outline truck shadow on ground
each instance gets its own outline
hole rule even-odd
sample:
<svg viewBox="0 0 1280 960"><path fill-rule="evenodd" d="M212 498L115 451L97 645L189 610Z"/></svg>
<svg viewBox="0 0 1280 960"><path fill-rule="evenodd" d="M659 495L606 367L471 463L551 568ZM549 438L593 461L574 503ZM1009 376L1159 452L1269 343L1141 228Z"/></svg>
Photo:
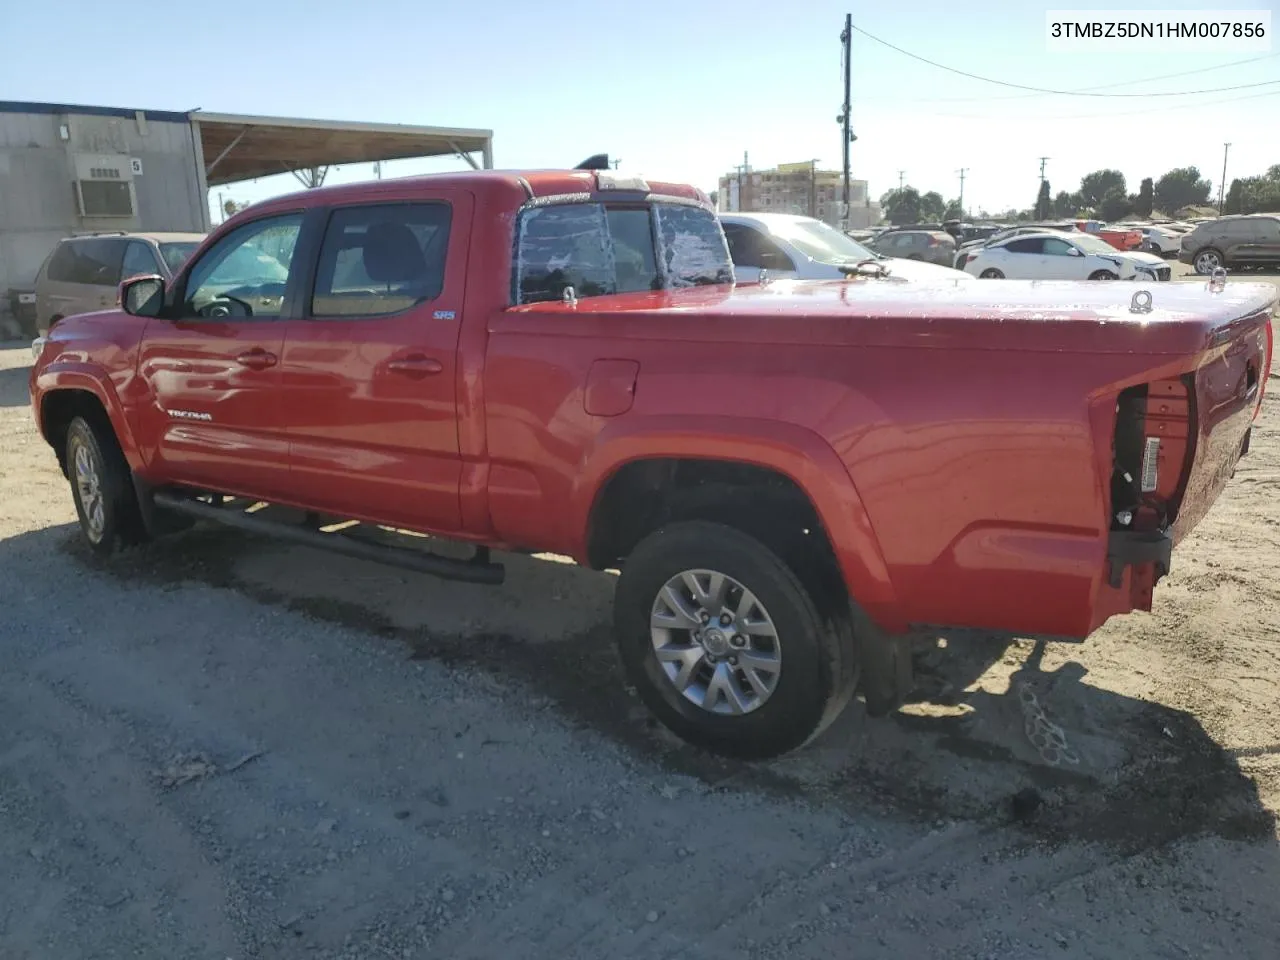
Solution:
<svg viewBox="0 0 1280 960"><path fill-rule="evenodd" d="M1274 842L1275 816L1262 803L1255 783L1190 713L1125 696L1085 683L1086 669L1074 660L1045 671L1043 644L1003 642L984 636L950 637L921 657L917 692L901 711L885 719L869 719L857 699L816 743L791 757L753 765L711 757L678 741L657 725L624 683L615 653L609 620L614 578L564 562L506 555L507 585L499 588L450 583L216 528L197 528L104 564L89 555L69 527L30 535L52 538L74 560L130 582L172 586L189 581L235 592L404 646L408 658L480 667L498 679L552 701L566 721L620 743L639 758L720 789L794 798L855 814L1003 824L1025 832L1028 842L1102 841L1132 855L1201 835Z"/></svg>

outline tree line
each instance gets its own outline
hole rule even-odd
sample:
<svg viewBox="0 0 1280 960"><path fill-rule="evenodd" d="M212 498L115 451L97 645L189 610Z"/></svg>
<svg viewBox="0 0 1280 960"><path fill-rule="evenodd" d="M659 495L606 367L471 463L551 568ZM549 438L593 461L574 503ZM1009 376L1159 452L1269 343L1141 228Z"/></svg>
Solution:
<svg viewBox="0 0 1280 960"><path fill-rule="evenodd" d="M1148 218L1159 212L1171 217L1184 208L1210 206L1211 183L1193 166L1171 169L1158 179L1143 178L1136 193L1130 193L1124 174L1114 169L1098 170L1083 177L1077 190L1053 193L1048 180L1042 181L1034 206L1026 210L1007 210L999 219L1041 220L1095 217L1109 222L1129 217ZM884 217L892 224L935 222L962 217L959 199L947 201L935 190L922 194L912 186L887 191L880 199ZM1258 176L1233 179L1224 200L1222 214L1280 212L1280 163Z"/></svg>

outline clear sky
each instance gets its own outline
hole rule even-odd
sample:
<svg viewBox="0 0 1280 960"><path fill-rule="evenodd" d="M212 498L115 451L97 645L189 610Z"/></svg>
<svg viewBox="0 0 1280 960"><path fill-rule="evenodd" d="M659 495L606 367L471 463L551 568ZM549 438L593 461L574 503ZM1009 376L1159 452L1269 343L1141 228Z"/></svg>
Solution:
<svg viewBox="0 0 1280 960"><path fill-rule="evenodd" d="M575 0L544 4L426 0L155 2L10 2L3 4L0 99L492 128L497 167L567 166L599 151L623 160L622 169L711 188L748 153L753 168L818 157L829 168L840 164L841 32L846 11L858 27L921 57L976 74L1030 86L1120 94L1203 90L1280 80L1280 41L1264 60L1259 53L1050 53L1045 38L1046 9L1106 9L1102 2L955 0L763 2L759 0L650 0L644 4ZM1053 190L1076 189L1081 175L1104 166L1119 168L1135 192L1142 177L1193 164L1218 187L1225 141L1231 143L1228 177L1257 174L1280 161L1280 84L1191 96L1119 97L1036 95L956 75L920 62L855 33L853 48L853 171L878 196L899 181L952 198L959 192L958 169L966 167L965 208L1029 207L1035 198L1042 155ZM1126 9L1270 9L1279 29L1278 0L1116 1ZM287 175L226 188L226 196L250 201L298 187ZM458 160L387 163L384 176L459 167ZM364 164L334 172L329 183L369 178ZM1191 75L1142 83L1136 81L1189 71Z"/></svg>

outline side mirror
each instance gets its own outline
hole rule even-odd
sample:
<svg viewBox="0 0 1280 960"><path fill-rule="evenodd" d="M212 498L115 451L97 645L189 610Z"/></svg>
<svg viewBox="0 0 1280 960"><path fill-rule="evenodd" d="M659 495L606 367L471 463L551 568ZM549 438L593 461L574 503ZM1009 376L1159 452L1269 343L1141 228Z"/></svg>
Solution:
<svg viewBox="0 0 1280 960"><path fill-rule="evenodd" d="M120 284L119 303L126 313L141 317L155 317L159 315L164 302L165 281L161 276L154 274L131 277Z"/></svg>

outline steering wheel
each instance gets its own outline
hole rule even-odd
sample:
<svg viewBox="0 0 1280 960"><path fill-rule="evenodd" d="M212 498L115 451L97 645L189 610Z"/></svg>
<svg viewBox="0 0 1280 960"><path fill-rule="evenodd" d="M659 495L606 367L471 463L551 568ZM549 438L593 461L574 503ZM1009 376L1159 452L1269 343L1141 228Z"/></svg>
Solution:
<svg viewBox="0 0 1280 960"><path fill-rule="evenodd" d="M236 297L222 294L199 310L199 316L208 318L253 317L253 310L249 303Z"/></svg>

